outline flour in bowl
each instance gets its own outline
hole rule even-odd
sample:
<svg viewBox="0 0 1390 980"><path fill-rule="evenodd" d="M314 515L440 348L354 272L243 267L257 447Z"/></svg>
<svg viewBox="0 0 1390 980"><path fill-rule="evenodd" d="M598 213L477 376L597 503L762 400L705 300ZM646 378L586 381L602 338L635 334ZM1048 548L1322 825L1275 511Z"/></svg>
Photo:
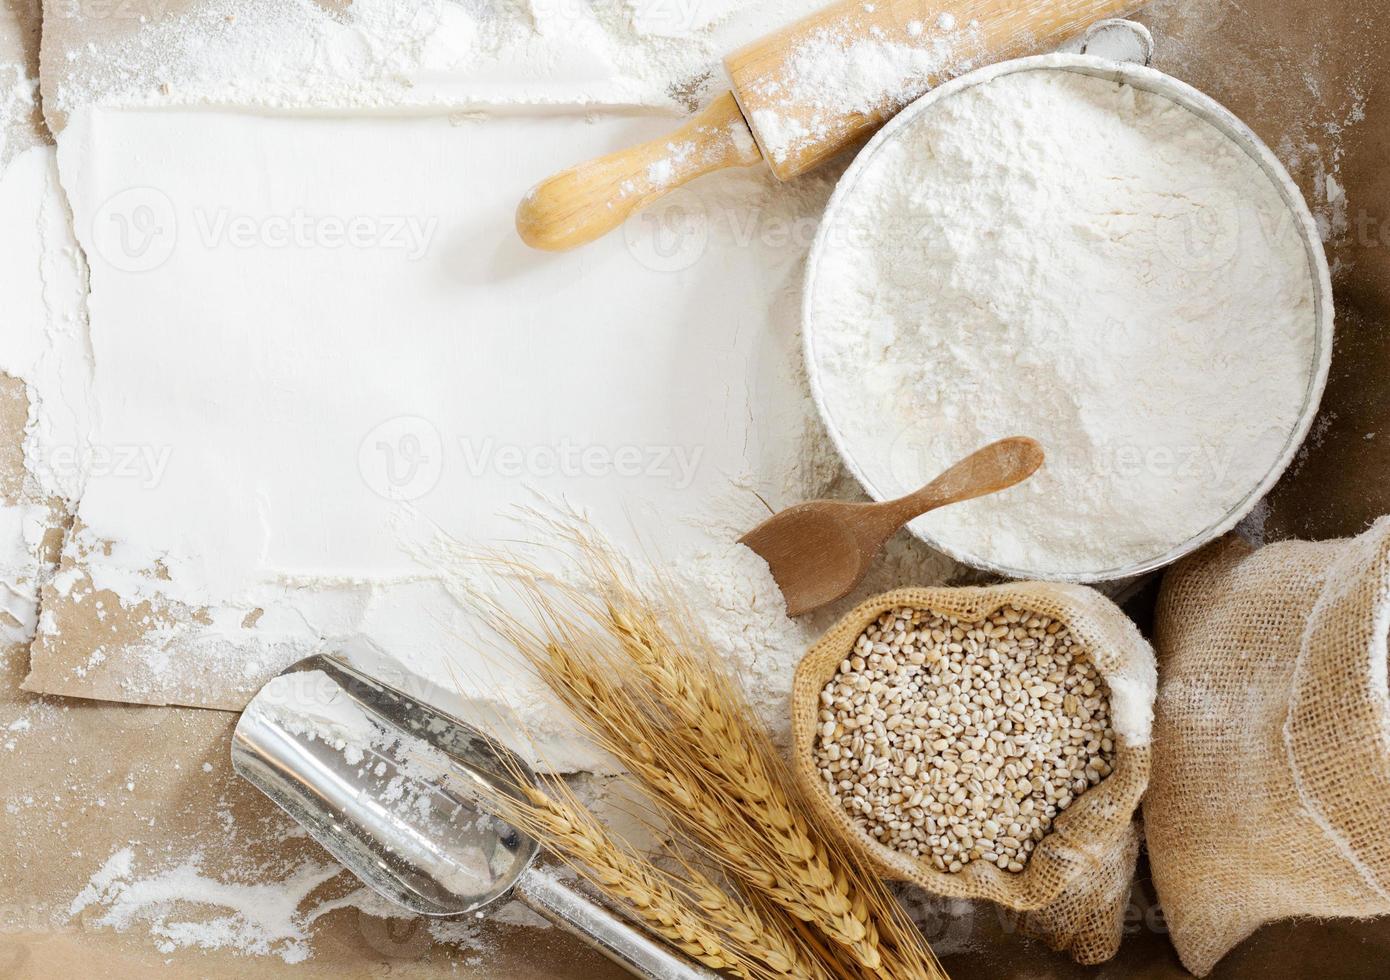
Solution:
<svg viewBox="0 0 1390 980"><path fill-rule="evenodd" d="M919 518L917 528L958 556L1048 576L1101 577L1134 562L1159 558L1220 521L1275 469L1319 379L1313 272L1302 241L1300 220L1256 161L1213 126L1167 98L1102 78L1045 68L1002 75L926 107L853 167L828 220L807 301L811 371L818 376L828 420L870 484L886 495L915 489L956 460L1000 436L1029 435L1042 442L1049 457L1043 470L1022 486Z"/></svg>

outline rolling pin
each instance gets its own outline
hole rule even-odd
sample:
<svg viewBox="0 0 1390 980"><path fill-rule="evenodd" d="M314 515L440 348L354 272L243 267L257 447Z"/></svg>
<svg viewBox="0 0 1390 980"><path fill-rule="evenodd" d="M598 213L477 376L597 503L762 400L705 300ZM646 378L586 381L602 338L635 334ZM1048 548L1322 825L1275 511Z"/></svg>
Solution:
<svg viewBox="0 0 1390 980"><path fill-rule="evenodd" d="M776 179L786 181L866 139L894 113L933 86L968 69L1057 47L1096 20L1130 13L1145 0L844 0L732 53L724 62L732 88L671 134L570 168L532 187L517 208L517 232L527 245L555 253L591 242L674 188L715 170L766 163Z"/></svg>
<svg viewBox="0 0 1390 980"><path fill-rule="evenodd" d="M774 176L785 181L866 140L889 117L933 86L970 68L1055 48L1096 20L1124 15L1142 5L1144 0L843 0L731 54L724 62L732 87L669 135L586 162L550 177L529 191L518 207L515 224L524 243L541 250L560 251L588 243L620 225L630 215L692 179L721 169L766 163Z"/></svg>

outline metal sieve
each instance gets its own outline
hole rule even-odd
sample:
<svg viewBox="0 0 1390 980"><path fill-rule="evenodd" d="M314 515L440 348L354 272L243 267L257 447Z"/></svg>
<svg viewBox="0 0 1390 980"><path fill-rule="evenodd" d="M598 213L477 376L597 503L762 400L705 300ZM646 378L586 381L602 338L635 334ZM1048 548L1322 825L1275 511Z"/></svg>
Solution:
<svg viewBox="0 0 1390 980"><path fill-rule="evenodd" d="M1200 532L1157 555L1127 565L1074 573L1052 573L995 564L935 539L914 523L908 527L917 538L959 562L1013 579L1038 578L1079 582L1099 582L1133 577L1161 568L1229 531L1256 506L1290 464L1313 423L1328 375L1333 335L1333 303L1329 271L1315 222L1297 186L1267 146L1235 115L1208 96L1173 77L1142 64L1110 60L1086 54L1051 54L1012 60L973 71L933 89L899 113L870 140L842 176L828 204L809 256L802 300L803 345L812 394L818 410L843 461L874 500L896 497L898 488L878 485L861 463L861 449L845 438L826 402L816 355L816 327L811 313L820 259L831 239L841 205L851 195L875 154L934 106L976 86L1013 73L1035 71L1069 71L1122 83L1166 98L1219 130L1256 162L1282 197L1305 248L1314 295L1314 355L1299 417L1274 464L1226 515ZM1146 61L1151 47L1144 45Z"/></svg>

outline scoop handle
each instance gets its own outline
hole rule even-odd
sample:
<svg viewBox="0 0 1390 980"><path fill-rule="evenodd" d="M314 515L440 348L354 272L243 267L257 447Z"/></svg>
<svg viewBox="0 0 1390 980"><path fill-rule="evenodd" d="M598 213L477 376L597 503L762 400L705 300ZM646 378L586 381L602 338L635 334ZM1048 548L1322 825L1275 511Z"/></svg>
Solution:
<svg viewBox="0 0 1390 980"><path fill-rule="evenodd" d="M574 935L635 975L650 980L720 980L717 974L693 962L559 879L552 869L533 864L518 880L513 891L514 896L558 927Z"/></svg>
<svg viewBox="0 0 1390 980"><path fill-rule="evenodd" d="M946 470L926 486L913 493L884 504L883 511L891 516L890 523L895 521L894 530L904 523L939 507L995 493L1013 486L1028 478L1043 465L1045 454L1040 444L1031 438L1016 436L996 441L975 452Z"/></svg>
<svg viewBox="0 0 1390 980"><path fill-rule="evenodd" d="M593 241L619 225L635 212L696 177L720 169L753 165L763 158L731 93L727 91L684 125L665 136L583 163L550 177L529 191L519 204L515 217L518 234L527 245L541 250L562 251Z"/></svg>

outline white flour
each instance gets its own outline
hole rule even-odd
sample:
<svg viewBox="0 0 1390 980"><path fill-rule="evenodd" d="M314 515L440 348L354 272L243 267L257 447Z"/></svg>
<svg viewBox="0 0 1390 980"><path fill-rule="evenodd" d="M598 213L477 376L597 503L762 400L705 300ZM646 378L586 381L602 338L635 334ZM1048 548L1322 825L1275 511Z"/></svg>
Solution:
<svg viewBox="0 0 1390 980"><path fill-rule="evenodd" d="M580 254L540 257L516 241L511 210L524 189L545 173L672 128L672 119L585 114L594 107L688 105L721 52L815 6L815 0L681 4L511 4L487 11L438 2L420 8L440 23L393 16L418 6L370 0L336 14L313 4L207 0L99 44L62 48L52 30L46 103L70 162L96 154L61 178L50 146L17 159L0 178L15 326L0 339L0 368L24 380L31 405L24 464L36 498L82 514L40 611L30 566L47 510L6 508L6 540L16 551L11 607L23 639L38 633L29 661L57 686L111 679L114 696L150 702L247 695L288 662L315 650L363 649L363 665L473 721L523 727L556 769L598 766L559 710L495 650L479 650L469 619L445 587L472 585L467 564L425 568L400 551L401 510L477 545L515 536L508 510L544 492L589 510L610 532L633 526L668 559L714 639L745 675L769 724L786 727L785 694L796 658L834 612L792 622L760 561L732 542L773 508L814 496L856 495L815 416L800 367L797 299L804 256L834 175L782 187L752 169L704 182ZM162 952L196 946L303 959L319 917L345 904L390 915L364 888L338 899L321 861L226 868L225 855L264 843L264 826L147 845L119 840L92 860L93 881L64 912L118 930L148 931ZM952 565L910 540L896 540L866 589L938 580ZM302 217L376 225L380 240L348 248L316 234L275 237ZM323 288L358 283L363 292L336 309L316 306L283 271L306 262ZM388 109L351 115L205 111L206 105ZM60 734L36 725L3 732L0 758ZM250 361L236 365L205 356L225 327ZM259 294L289 319L243 333ZM131 330L124 305L139 293L163 313ZM432 926L437 939L476 945L472 922ZM123 175L106 166L128 153L169 163ZM58 647L77 635L91 644L67 677ZM690 160L677 145L650 178L675 178ZM68 621L92 611L111 634L83 634ZM97 107L154 103L201 107L120 113ZM39 805L23 784L5 802L12 813ZM290 291L240 288L262 270ZM700 18L685 27L657 16L672 10ZM198 278L224 270L230 293ZM573 111L529 114L533 104L569 106ZM116 391L153 396L138 406ZM200 305L190 320L179 297Z"/></svg>
<svg viewBox="0 0 1390 980"><path fill-rule="evenodd" d="M777 162L826 138L847 114L893 113L925 91L933 79L967 71L982 52L978 28L970 25L957 31L955 21L943 18L926 30L918 20L908 23L901 36L850 34L845 27L825 28L802 41L789 54L779 76L763 84L760 94L769 97L774 108L755 109L749 121L765 151Z"/></svg>
<svg viewBox="0 0 1390 980"><path fill-rule="evenodd" d="M1314 358L1313 286L1296 222L1258 166L1219 132L1162 98L1098 79L1058 71L1009 74L942 103L881 147L836 216L811 300L815 360L831 417L883 493L913 490L959 457L998 437L1025 433L1041 440L1049 456L1044 470L1021 487L920 518L920 528L957 553L1040 574L1085 574L1159 556L1223 518L1268 472L1285 446L1302 405Z"/></svg>
<svg viewBox="0 0 1390 980"><path fill-rule="evenodd" d="M128 846L114 852L70 904L68 914L74 917L92 908L103 911L90 917L93 924L123 931L142 921L147 924L158 950L168 953L180 948L234 949L247 954L277 955L289 963L299 963L311 955L308 928L326 908L305 913L299 909L309 895L342 872L336 865L311 862L283 880L253 883L226 882L205 875L200 854L176 866L136 876L134 850ZM199 914L210 908L219 912Z"/></svg>
<svg viewBox="0 0 1390 980"><path fill-rule="evenodd" d="M691 107L721 84L719 54L823 4L818 0L616 0L487 4L401 0L203 0L185 4L96 3L84 7L102 29L63 34L83 4L47 5L45 104L53 121L85 105L162 103L448 112L454 109L524 112L529 105L572 107L572 117L607 106ZM684 519L707 533L707 543L677 562L713 637L739 666L767 716L780 720L788 666L823 623L787 620L757 559L730 543L762 510L756 492L778 507L805 496L853 493L810 408L767 396L773 382L796 374L796 267L819 213L817 178L778 188L779 199L807 187L805 203L782 209L743 175L727 197L713 190L724 178L701 182L684 202L701 215L692 241L710 241L702 264L677 247L664 273L673 280L691 277L679 265L764 267L767 290L749 316L769 323L758 335L719 309L698 325L671 324L693 338L719 331L708 345L751 373L727 376L730 428L745 416L752 461L770 441L791 447L744 470L721 459L710 465L730 479L723 495L698 495ZM38 102L37 79L8 62L0 73L0 160L9 164L0 183L6 311L2 367L27 382L31 408L23 501L3 507L5 597L0 622L7 644L31 639L37 619L41 535L64 507L75 508L89 481L94 360L85 309L86 258L73 239L52 151L14 129ZM247 856L266 845L269 828L258 819L235 829L219 805L191 835L171 832L166 812L85 858L95 872L88 887L56 888L54 901L92 926L148 931L163 953L194 946L304 959L319 917L348 904L387 917L392 909L363 887L341 898L325 880L338 871L315 860L263 869ZM134 608L171 596L211 608L212 622L168 622L136 655L174 676L202 664L220 678L248 670L249 685L265 677L249 653L263 649L280 664L322 642L364 631L413 660L415 669L452 673L450 605L419 584L332 565L293 577L278 546L254 578L222 593L176 553L178 582L139 575L149 559L136 541L119 542L94 575ZM1250 118L1266 128L1280 117L1272 103L1302 97L1301 127L1274 141L1289 168L1316 169L1317 208L1325 193L1329 234L1336 229L1341 131L1360 120L1365 99L1331 117L1338 100L1323 101L1306 45L1270 46L1267 32L1232 47L1221 22L1239 20L1241 11L1218 0L1158 0L1194 40L1162 36L1166 52L1189 50L1179 61L1225 65L1217 79L1274 78ZM484 274L466 255L501 256L504 280L515 278L505 246L512 195L547 170L634 138L601 119L601 138L556 134L538 119L532 135L471 182L504 189L497 215L442 222L467 234L447 265L483 286ZM9 781L3 805L24 830L9 842L17 875L48 857L38 838L105 824L129 783L74 810L68 803L84 795L74 757L72 773L52 777L71 796L42 793L43 780L20 768ZM71 722L106 710L60 701L34 701L0 736L0 760L16 762L41 743L72 741ZM915 911L941 954L976 948L968 903L920 902ZM931 580L950 566L899 538L865 588ZM434 937L472 947L471 964L485 973L495 952L475 921L431 923ZM653 315L639 308L621 348L694 303L684 286ZM376 918L360 918L361 940L399 964L403 948ZM211 459L224 448L181 436L150 448L156 461L172 445L171 466L206 448ZM581 334L607 307L582 301L565 306L563 322ZM663 257L640 218L626 244L643 258ZM957 27L944 15L907 26L913 39ZM454 114L454 124L488 135L471 110ZM380 133L363 131L345 153L376 146ZM180 797L215 800L213 789L194 783ZM347 512L345 541L364 524L362 511ZM652 180L679 174L675 149ZM508 698L531 719L529 693L507 692ZM91 651L91 663L123 652L104 643ZM257 545L281 542L279 525L256 538ZM1224 46L1212 57L1190 57L1200 44ZM32 923L35 909L16 906L9 917ZM97 336L113 337L124 325L103 320ZM165 185L158 172L139 175L138 186ZM123 612L110 598L101 618L118 620ZM61 628L51 606L44 617L49 636ZM1374 66L1379 60L1362 50L1349 63ZM544 280L528 290L537 295L560 289ZM767 261L766 242L790 241ZM1355 39L1336 37L1326 50L1340 50ZM512 499L525 499L527 487L517 479ZM415 634L443 633L439 647ZM588 249L583 259L615 272ZM423 956L418 935L404 949ZM781 421L802 436L784 440ZM1272 75L1268 52L1283 52ZM80 594L69 574L58 585ZM683 519L669 510L658 527Z"/></svg>
<svg viewBox="0 0 1390 980"><path fill-rule="evenodd" d="M0 343L0 363L34 379L39 409L30 469L50 457L68 461L78 525L65 542L66 567L52 581L31 659L39 684L75 693L102 684L125 699L238 707L275 672L309 652L352 650L360 666L481 724L515 713L549 764L568 772L596 764L563 715L455 599L471 587L467 558L436 569L401 548L441 531L476 548L516 538L515 508L542 496L581 508L622 547L653 546L689 580L697 607L714 595L709 628L746 668L756 662L768 722L785 728L784 697L795 661L825 619L790 623L765 572L751 578L734 541L773 509L816 496L854 494L816 418L800 368L797 300L805 254L830 183L814 176L789 189L750 169L682 191L653 213L577 253L540 257L515 240L511 207L537 175L643 134L627 119L501 118L457 126L442 118L284 116L182 109L77 111L59 141L59 172L90 267L90 296L48 313L89 342L53 356L52 386ZM70 668L61 656L70 623L90 602L121 627ZM904 548L890 584L935 582L949 565L923 548ZM378 229L382 237L355 248L317 242L318 216ZM74 446L149 449L118 467ZM149 212L162 217L146 241L121 237ZM321 159L340 161L302 194L305 171ZM272 235L303 216L302 241ZM35 316L35 344L52 336ZM495 251L464 247L474 239L496 243ZM402 333L381 330L385 321L411 324Z"/></svg>
<svg viewBox="0 0 1390 980"><path fill-rule="evenodd" d="M314 0L201 0L195 3L157 6L136 30L101 33L102 43L73 43L46 53L53 67L45 97L50 118L60 120L84 105L217 103L240 106L373 108L435 110L513 110L520 107L690 109L708 100L723 85L718 66L721 55L819 6L816 0L558 0L461 3L450 0L355 0L351 3L319 3ZM138 5L115 2L89 13L74 4L50 11L54 27L71 28L70 19L133 21ZM6 100L0 77L0 106Z"/></svg>

